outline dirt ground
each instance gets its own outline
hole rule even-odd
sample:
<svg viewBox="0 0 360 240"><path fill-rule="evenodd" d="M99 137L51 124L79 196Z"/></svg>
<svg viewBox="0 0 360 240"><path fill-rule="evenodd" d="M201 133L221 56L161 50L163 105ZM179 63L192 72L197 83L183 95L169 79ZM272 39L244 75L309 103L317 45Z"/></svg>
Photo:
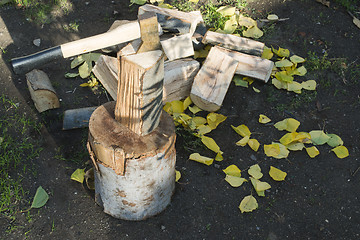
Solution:
<svg viewBox="0 0 360 240"><path fill-rule="evenodd" d="M180 135L176 143L177 155L176 169L182 172L182 177L176 188L171 204L161 214L143 221L135 222L116 219L104 213L94 201L93 193L80 184L69 179L75 168L85 167L89 168L86 147L87 129L62 131L62 118L64 110L99 105L108 101L106 94L95 94L88 88L78 87L84 81L79 78L67 80L63 75L70 70L70 59L61 60L47 64L42 68L49 76L61 100L61 108L38 114L28 93L25 75L15 75L12 71L9 60L73 40L105 32L116 19L134 20L137 16L137 6L129 6L129 1L111 1L73 0L73 10L66 15L59 15L50 23L42 25L28 21L22 10L9 5L0 7L0 42L2 49L0 64L0 94L16 100L22 112L43 123L40 134L30 136L41 142L42 151L39 158L34 159L38 174L27 178L24 182L24 189L29 191L28 202L22 204L21 209L27 209L37 188L40 184L50 195L48 203L40 210L31 210L31 222L24 213L18 213L14 222L0 214L0 239L205 239L360 239L360 233L360 170L359 153L360 137L360 93L359 78L360 30L352 23L352 19L345 9L332 2L329 8L313 0L278 0L248 1L248 11L254 18L265 17L269 12L290 20L270 25L261 40L268 46L287 48L294 54L307 58L310 51L321 57L327 51L329 62L341 61L344 70L330 69L309 71L304 79L315 79L318 83L317 93L296 94L278 90L273 85L255 82L254 86L262 92L256 93L250 88L244 88L231 85L219 113L229 116L210 136L216 140L224 153L224 161L208 166L188 160L189 152L184 149L185 141ZM301 122L300 129L306 131L321 129L341 136L351 156L341 160L325 146L318 146L321 154L312 160L304 151L291 153L286 160L267 157L262 150L255 152L247 147L242 148L234 144L241 138L231 129L230 125L246 124L263 145L279 139L283 134L271 126L258 124L258 114L265 114L275 122L291 116ZM272 187L263 198L257 197L259 208L252 213L241 213L238 208L241 199L252 192L250 183L238 188L232 188L224 179L223 169L234 163L243 170L256 163L260 165L264 173L263 181L269 182ZM274 182L267 173L270 165L289 173L285 182ZM76 21L79 25L79 32L67 32L63 26ZM34 45L32 40L41 38L40 48ZM1 106L0 115L5 111Z"/></svg>

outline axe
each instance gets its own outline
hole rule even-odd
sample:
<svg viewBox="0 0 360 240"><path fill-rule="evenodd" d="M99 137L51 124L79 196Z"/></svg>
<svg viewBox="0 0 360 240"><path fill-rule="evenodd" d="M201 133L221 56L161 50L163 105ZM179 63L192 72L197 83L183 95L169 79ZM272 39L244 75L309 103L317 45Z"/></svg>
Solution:
<svg viewBox="0 0 360 240"><path fill-rule="evenodd" d="M23 74L28 72L35 68L39 67L49 62L63 58L67 58L93 51L108 47L122 43L131 41L140 38L140 27L138 22L134 21L120 26L110 31L101 34L86 38L63 44L59 46L54 47L26 56L12 59L11 62L13 69L16 74ZM159 34L163 33L162 32L161 26L159 24Z"/></svg>

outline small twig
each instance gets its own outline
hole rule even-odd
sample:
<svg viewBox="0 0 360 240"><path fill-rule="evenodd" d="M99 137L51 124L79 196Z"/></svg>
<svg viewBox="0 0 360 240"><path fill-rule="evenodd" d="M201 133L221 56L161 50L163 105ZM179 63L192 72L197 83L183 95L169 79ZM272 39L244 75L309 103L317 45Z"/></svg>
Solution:
<svg viewBox="0 0 360 240"><path fill-rule="evenodd" d="M279 22L288 20L291 18L282 18L280 19L275 20L263 19L259 19L259 21L264 22Z"/></svg>
<svg viewBox="0 0 360 240"><path fill-rule="evenodd" d="M360 166L350 175L355 176L358 171L360 170Z"/></svg>

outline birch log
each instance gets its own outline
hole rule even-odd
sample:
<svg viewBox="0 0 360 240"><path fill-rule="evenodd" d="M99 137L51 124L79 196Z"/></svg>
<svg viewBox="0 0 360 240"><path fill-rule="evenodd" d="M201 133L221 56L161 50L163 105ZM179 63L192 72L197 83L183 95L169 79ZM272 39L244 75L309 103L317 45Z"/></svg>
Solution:
<svg viewBox="0 0 360 240"><path fill-rule="evenodd" d="M207 31L202 41L205 45L206 44L218 45L231 50L234 50L254 55L261 56L265 45L264 43L253 40L246 38L235 36L235 35L219 33L211 31Z"/></svg>
<svg viewBox="0 0 360 240"><path fill-rule="evenodd" d="M163 80L164 78L164 62L163 51L157 50L138 54L120 57L120 79L118 84L117 101L115 112L115 119L120 123L139 135L145 135L149 133L157 127L159 123L162 107Z"/></svg>
<svg viewBox="0 0 360 240"><path fill-rule="evenodd" d="M219 110L225 97L227 91L239 62L222 51L218 48L212 47L203 65L195 77L192 87L191 91L190 96L193 102L199 107L204 110L211 112Z"/></svg>
<svg viewBox="0 0 360 240"><path fill-rule="evenodd" d="M50 109L58 108L60 107L60 103L55 91L51 83L49 78L46 73L40 70L35 69L30 72L26 74L27 83L30 94L36 108L39 112L43 112Z"/></svg>
<svg viewBox="0 0 360 240"><path fill-rule="evenodd" d="M118 80L118 68L119 70L118 62L117 58L108 56L106 55L102 55L98 60L92 70L92 71L96 77L107 91L114 100L115 100L117 95Z"/></svg>
<svg viewBox="0 0 360 240"><path fill-rule="evenodd" d="M114 217L129 220L141 220L157 214L166 208L170 202L175 186L175 163L176 159L175 142L176 135L173 120L167 113L161 114L159 125L153 132L145 136L140 136L117 122L114 117L115 102L109 102L97 108L91 117L89 124L89 136L88 149L94 165L95 171L95 201L104 208L104 212L109 214Z"/></svg>

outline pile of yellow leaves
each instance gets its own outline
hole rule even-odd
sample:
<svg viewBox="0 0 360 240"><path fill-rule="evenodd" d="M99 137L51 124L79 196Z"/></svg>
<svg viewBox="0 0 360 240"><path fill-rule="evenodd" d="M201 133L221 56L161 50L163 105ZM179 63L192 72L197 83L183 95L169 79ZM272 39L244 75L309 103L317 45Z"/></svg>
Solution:
<svg viewBox="0 0 360 240"><path fill-rule="evenodd" d="M239 36L241 36L238 34L234 34L235 31L241 29L239 28L244 28L243 32L242 30L242 34L244 37L255 38L259 38L263 36L263 32L259 29L256 21L249 17L242 15L236 7L228 6L222 6L216 10L218 11L217 12L221 14L224 18L225 17L229 19L225 22L223 29L216 29L216 33L217 32L228 34L233 34Z"/></svg>
<svg viewBox="0 0 360 240"><path fill-rule="evenodd" d="M300 151L305 148L308 155L313 158L320 154L320 153L316 146L327 144L334 149L332 150L338 158L346 158L349 154L348 149L343 144L343 140L338 135L325 133L323 130L313 130L309 132L297 132L298 127L300 126L300 122L292 118L288 118L274 124L274 127L280 131L287 131L288 133L284 134L279 140L279 142L273 142L270 144L264 145L264 153L269 157L280 159L288 157L290 151ZM243 147L248 144L254 151L258 151L260 144L256 139L250 139L251 132L246 125L242 124L237 127L231 126L237 133L244 137L235 144ZM268 123L272 120L266 116L260 113L259 120L260 123ZM309 144L311 146L306 146L305 144Z"/></svg>
<svg viewBox="0 0 360 240"><path fill-rule="evenodd" d="M259 180L264 176L259 165L255 163L255 165L250 166L247 172L249 176L250 181L254 189L259 197L265 197L265 191L271 188L271 186L269 183ZM229 183L233 187L240 187L244 183L249 181L241 176L241 170L235 165L231 165L222 171L226 174L225 181ZM258 203L255 197L249 195L245 197L240 203L239 208L241 212L251 212L258 208ZM277 168L270 166L269 175L273 180L278 181L284 181L287 173Z"/></svg>
<svg viewBox="0 0 360 240"><path fill-rule="evenodd" d="M174 120L175 125L182 125L184 128L189 129L193 132L194 136L199 137L201 141L205 146L216 154L214 158L202 156L198 153L194 153L189 156L189 159L195 161L208 165L212 165L213 160L218 161L223 161L223 153L218 145L213 138L206 136L205 134L209 133L213 130L216 129L219 124L226 120L227 117L221 114L211 112L207 114L206 118L195 115L202 110L195 105L191 106L193 104L189 96L183 101L178 100L166 103L163 109L172 116ZM193 114L191 116L185 113L186 109Z"/></svg>
<svg viewBox="0 0 360 240"><path fill-rule="evenodd" d="M275 53L276 58L275 65L272 72L272 84L278 89L284 89L288 91L292 91L296 93L300 94L302 89L309 90L316 90L317 85L315 80L309 80L301 82L301 83L294 80L294 76L304 76L307 72L305 66L298 66L306 61L305 59L299 56L295 55L290 56L290 51L279 47L278 49L270 48L265 47L264 52L263 50L262 58L267 59L273 59Z"/></svg>

